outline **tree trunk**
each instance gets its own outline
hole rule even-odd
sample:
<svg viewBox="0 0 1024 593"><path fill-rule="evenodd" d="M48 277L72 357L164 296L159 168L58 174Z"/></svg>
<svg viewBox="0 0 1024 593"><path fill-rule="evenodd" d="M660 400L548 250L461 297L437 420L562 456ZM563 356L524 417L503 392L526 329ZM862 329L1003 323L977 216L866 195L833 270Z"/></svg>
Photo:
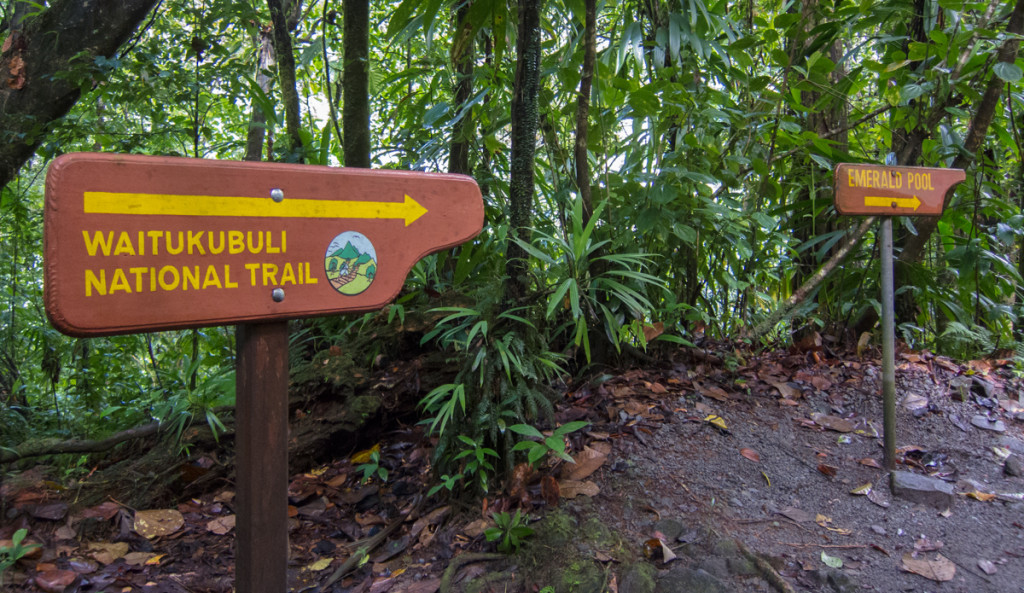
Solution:
<svg viewBox="0 0 1024 593"><path fill-rule="evenodd" d="M472 1L467 1L460 4L455 15L456 34L453 39L452 56L451 56L456 78L454 93L454 108L461 116L453 125L451 147L449 155L448 173L472 174L469 160L470 149L470 135L474 129L471 110L464 107L471 98L473 89L474 47L473 40L463 38L472 32L472 25L467 20Z"/></svg>
<svg viewBox="0 0 1024 593"><path fill-rule="evenodd" d="M252 161L261 161L266 134L266 115L258 103L254 101L247 134L246 155L243 160ZM260 32L257 65L256 81L259 87L265 94L269 94L273 80L266 72L274 68L275 64L274 51L269 29L265 29Z"/></svg>
<svg viewBox="0 0 1024 593"><path fill-rule="evenodd" d="M596 0L585 0L584 54L576 113L575 166L576 185L582 205L584 228L594 214L591 191L591 176L588 157L588 139L590 99L596 56Z"/></svg>
<svg viewBox="0 0 1024 593"><path fill-rule="evenodd" d="M514 240L529 241L529 229L531 222L534 186L534 167L536 138L539 122L538 100L541 47L540 14L542 0L519 0L518 5L519 20L517 46L517 63L511 111L512 127L511 165L508 209L509 219L509 229L506 253L506 271L505 298L510 301L518 301L526 296L528 284L527 276L528 266L527 253Z"/></svg>
<svg viewBox="0 0 1024 593"><path fill-rule="evenodd" d="M370 168L370 118L368 85L369 59L369 5L368 0L344 0L344 23L343 34L344 52L343 81L343 109L344 165L348 167Z"/></svg>
<svg viewBox="0 0 1024 593"><path fill-rule="evenodd" d="M5 84L0 84L0 186L7 185L44 139L54 121L64 116L77 101L83 86L87 88L93 73L89 67L95 57L111 58L128 39L158 0L59 0L33 18L14 22L0 54L0 69L6 76Z"/></svg>
<svg viewBox="0 0 1024 593"><path fill-rule="evenodd" d="M297 92L295 62L287 10L281 0L267 0L272 20L274 46L285 111L286 130L289 141L285 161L290 162L302 162L304 158L304 148L300 132L301 128L300 115L299 96Z"/></svg>

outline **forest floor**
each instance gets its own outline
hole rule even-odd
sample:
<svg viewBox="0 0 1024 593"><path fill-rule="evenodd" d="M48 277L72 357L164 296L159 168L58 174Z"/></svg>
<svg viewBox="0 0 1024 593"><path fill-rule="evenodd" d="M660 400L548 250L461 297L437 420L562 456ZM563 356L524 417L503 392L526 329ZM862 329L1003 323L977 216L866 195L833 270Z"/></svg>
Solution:
<svg viewBox="0 0 1024 593"><path fill-rule="evenodd" d="M569 436L570 451L577 461L517 473L509 495L488 501L488 508L461 508L426 496L430 445L417 427L395 427L378 444L387 479L362 482L366 450L291 477L289 586L293 592L427 593L455 591L536 592L543 590L628 593L813 591L1024 592L1024 418L1021 384L1009 362L977 361L962 364L926 353L900 353L897 360L897 470L927 478L921 489L894 496L882 464L880 365L877 352L837 352L824 348L753 355L722 348L678 352L673 359L611 374L568 388L557 421L590 420L590 427ZM230 592L233 587L233 489L228 485L162 509L132 509L118 503L116 491L101 505L77 509L73 493L39 466L4 481L1 541L22 527L39 547L3 575L6 588L19 591ZM532 532L514 555L495 554L483 531L493 525L493 511L526 512ZM377 534L378 543L350 570L341 568Z"/></svg>

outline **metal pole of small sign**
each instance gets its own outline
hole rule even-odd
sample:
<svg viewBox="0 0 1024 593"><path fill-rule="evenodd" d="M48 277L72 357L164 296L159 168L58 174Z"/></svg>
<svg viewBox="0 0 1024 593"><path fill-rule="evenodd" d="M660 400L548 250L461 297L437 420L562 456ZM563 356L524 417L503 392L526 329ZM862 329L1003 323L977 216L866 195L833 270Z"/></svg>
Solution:
<svg viewBox="0 0 1024 593"><path fill-rule="evenodd" d="M881 224L881 245L880 249L881 267L881 277L880 296L882 313L881 318L882 340L882 377L884 468L891 471L895 468L896 431L895 376L894 351L895 334L894 327L894 273L892 216L883 216ZM897 166L895 153L889 153L886 159L886 166Z"/></svg>
<svg viewBox="0 0 1024 593"><path fill-rule="evenodd" d="M236 325L237 358L236 367L236 489L237 505L235 590L239 593L282 593L287 591L288 532L287 527L288 409L288 333L286 321Z"/></svg>

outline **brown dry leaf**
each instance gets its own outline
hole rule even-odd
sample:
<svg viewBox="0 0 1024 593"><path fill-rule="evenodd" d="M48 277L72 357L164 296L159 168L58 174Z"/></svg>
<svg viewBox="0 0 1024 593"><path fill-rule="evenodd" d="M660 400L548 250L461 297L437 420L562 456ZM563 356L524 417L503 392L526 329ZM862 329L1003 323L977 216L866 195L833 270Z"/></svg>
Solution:
<svg viewBox="0 0 1024 593"><path fill-rule="evenodd" d="M881 464L873 458L864 458L859 460L858 459L858 463L865 466L881 469Z"/></svg>
<svg viewBox="0 0 1024 593"><path fill-rule="evenodd" d="M817 468L819 472L829 477L835 477L837 473L838 468L824 464L819 464Z"/></svg>
<svg viewBox="0 0 1024 593"><path fill-rule="evenodd" d="M552 507L557 506L560 496L560 491L557 482L554 477L550 475L545 475L541 481L541 495L547 505Z"/></svg>
<svg viewBox="0 0 1024 593"><path fill-rule="evenodd" d="M485 519L478 519L468 524L463 528L462 533L471 539L475 538L482 534L487 528L492 526L493 524L489 519Z"/></svg>
<svg viewBox="0 0 1024 593"><path fill-rule="evenodd" d="M941 582L951 581L954 577L956 572L956 567L954 563L939 553L934 560L929 560L925 558L915 558L910 552L903 554L902 561L902 569L908 572L914 573L934 581Z"/></svg>
<svg viewBox="0 0 1024 593"><path fill-rule="evenodd" d="M798 406L799 404L798 402L785 398L781 398L776 402L781 406Z"/></svg>
<svg viewBox="0 0 1024 593"><path fill-rule="evenodd" d="M816 412L811 414L811 418L816 424L837 432L846 433L853 432L856 428L852 421L837 417Z"/></svg>
<svg viewBox="0 0 1024 593"><path fill-rule="evenodd" d="M581 452L573 457L575 465L565 468L569 471L563 477L570 480L582 480L590 476L606 462L608 453L604 453L597 449L587 445Z"/></svg>
<svg viewBox="0 0 1024 593"><path fill-rule="evenodd" d="M78 576L74 571L55 569L38 574L34 577L35 585L47 593L62 593L75 582Z"/></svg>
<svg viewBox="0 0 1024 593"><path fill-rule="evenodd" d="M771 385L777 390L778 390L783 399L794 400L802 397L802 393L800 389L786 382L772 382Z"/></svg>
<svg viewBox="0 0 1024 593"><path fill-rule="evenodd" d="M668 392L666 387L660 383L655 382L650 384L650 391L655 394L664 394Z"/></svg>
<svg viewBox="0 0 1024 593"><path fill-rule="evenodd" d="M327 481L325 484L330 487L336 489L341 487L346 482L348 477L346 473L342 473Z"/></svg>
<svg viewBox="0 0 1024 593"><path fill-rule="evenodd" d="M235 496L235 492L231 491L225 490L216 495L213 502L226 503L230 503L234 500Z"/></svg>
<svg viewBox="0 0 1024 593"><path fill-rule="evenodd" d="M793 521L799 523L809 522L816 518L809 514L810 513L794 507L786 507L779 511L779 513Z"/></svg>
<svg viewBox="0 0 1024 593"><path fill-rule="evenodd" d="M741 456L755 462L760 462L760 457L758 452L750 448L741 448L740 451Z"/></svg>
<svg viewBox="0 0 1024 593"><path fill-rule="evenodd" d="M561 480L557 483L562 497L572 499L581 494L592 497L595 496L600 492L600 488L594 482L590 481Z"/></svg>
<svg viewBox="0 0 1024 593"><path fill-rule="evenodd" d="M64 540L69 540L77 538L77 531L73 528L67 525L64 525L57 529L54 534L57 539Z"/></svg>
<svg viewBox="0 0 1024 593"><path fill-rule="evenodd" d="M646 342L651 342L659 336L664 333L664 322L657 322L653 324L644 324L643 329L644 338Z"/></svg>
<svg viewBox="0 0 1024 593"><path fill-rule="evenodd" d="M140 535L149 539L174 533L184 525L184 518L180 512L174 509L158 509L160 510L137 511L135 515L133 529Z"/></svg>
<svg viewBox="0 0 1024 593"><path fill-rule="evenodd" d="M435 593L439 588L441 579L438 577L420 581L416 581L406 586L402 593Z"/></svg>
<svg viewBox="0 0 1024 593"><path fill-rule="evenodd" d="M90 543L85 546L84 552L101 564L107 565L124 556L129 552L131 546L126 542L119 542L115 543L107 542L96 542Z"/></svg>
<svg viewBox="0 0 1024 593"><path fill-rule="evenodd" d="M80 513L79 518L85 519L88 518L98 518L104 520L110 520L119 512L120 506L116 503L108 501L96 506L85 509Z"/></svg>
<svg viewBox="0 0 1024 593"><path fill-rule="evenodd" d="M826 390L832 387L833 383L828 379L819 375L813 375L810 380L812 386L819 390Z"/></svg>
<svg viewBox="0 0 1024 593"><path fill-rule="evenodd" d="M693 384L696 390L703 396L722 402L729 400L730 398L729 394L722 388L714 385L706 386L694 380Z"/></svg>
<svg viewBox="0 0 1024 593"><path fill-rule="evenodd" d="M124 555L125 563L131 566L140 566L148 564L151 559L157 555L151 552L130 552Z"/></svg>
<svg viewBox="0 0 1024 593"><path fill-rule="evenodd" d="M230 515L219 517L208 522L206 526L208 531L217 535L225 535L235 528L236 520L236 515Z"/></svg>
<svg viewBox="0 0 1024 593"><path fill-rule="evenodd" d="M859 337L856 349L856 353L858 357L862 357L864 352L867 348L870 343L872 335L870 332L863 332Z"/></svg>

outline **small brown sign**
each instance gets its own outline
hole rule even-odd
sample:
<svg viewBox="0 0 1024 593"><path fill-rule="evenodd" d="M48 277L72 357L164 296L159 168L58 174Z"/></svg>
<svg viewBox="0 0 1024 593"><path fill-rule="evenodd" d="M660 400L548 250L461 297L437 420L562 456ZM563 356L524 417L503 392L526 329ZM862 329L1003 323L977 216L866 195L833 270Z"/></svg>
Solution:
<svg viewBox="0 0 1024 593"><path fill-rule="evenodd" d="M942 214L946 194L956 184L965 180L965 172L959 169L884 166L841 163L836 166L834 182L835 194L835 207L841 215L876 215L899 216L908 215L937 216Z"/></svg>
<svg viewBox="0 0 1024 593"><path fill-rule="evenodd" d="M396 296L413 264L427 254L460 244L476 235L483 225L483 202L477 183L468 176L415 172L107 154L77 153L56 158L47 173L44 229L45 307L53 326L70 335L91 336L297 318L379 309Z"/></svg>

